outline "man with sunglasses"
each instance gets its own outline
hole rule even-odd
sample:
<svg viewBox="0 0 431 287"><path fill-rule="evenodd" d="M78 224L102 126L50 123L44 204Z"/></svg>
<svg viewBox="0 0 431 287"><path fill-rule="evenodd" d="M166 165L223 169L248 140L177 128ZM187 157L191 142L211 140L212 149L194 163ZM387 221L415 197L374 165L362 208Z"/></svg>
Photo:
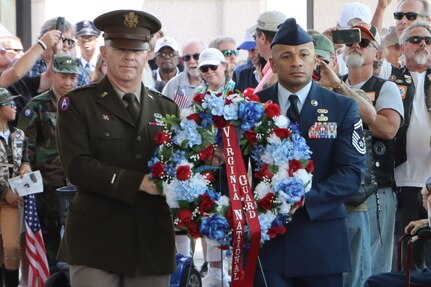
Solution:
<svg viewBox="0 0 431 287"><path fill-rule="evenodd" d="M227 70L229 78L230 79L232 79L234 70L235 70L237 62L237 58L239 54L239 52L236 48L236 42L232 37L228 36L221 36L212 40L209 44L209 48L215 48L221 51L226 61L227 65Z"/></svg>
<svg viewBox="0 0 431 287"><path fill-rule="evenodd" d="M57 202L56 189L67 184L63 168L60 163L55 132L57 115L57 103L60 97L76 87L77 77L80 71L79 64L79 60L73 56L61 54L55 54L51 62L52 66L48 73L51 79L52 85L50 90L35 97L30 100L21 113L18 122L18 127L24 131L28 140L29 150L29 157L31 165L34 170L40 170L43 178L44 188L44 192L36 197L39 215L47 252L48 261L51 271L55 270L56 260L56 256L60 242L60 230L57 206Z"/></svg>
<svg viewBox="0 0 431 287"><path fill-rule="evenodd" d="M175 39L171 37L162 37L156 41L155 48L155 62L158 68L158 69L153 71L153 77L156 83L154 88L160 92L161 92L166 84L175 76L179 74L179 70L177 66L179 62L179 50L178 45Z"/></svg>
<svg viewBox="0 0 431 287"><path fill-rule="evenodd" d="M44 50L31 69L28 73L29 76L33 76L40 75L47 70L53 55L54 54L62 52L63 53L69 53L76 56L76 52L75 48L76 42L74 39L75 34L75 30L74 25L69 22L70 21L65 20L63 29L61 32L61 41L58 41L55 46L49 46L44 44L43 42L38 44ZM47 32L56 29L57 18L53 18L48 20L41 26L40 38ZM77 85L80 86L88 84L89 82L87 75L84 69L80 69L80 72L78 76Z"/></svg>
<svg viewBox="0 0 431 287"><path fill-rule="evenodd" d="M431 173L431 118L430 114L431 106L431 71L430 67L431 53L431 25L426 22L417 21L404 29L399 40L406 62L405 66L398 69L393 67L390 79L396 82L402 94L404 109L404 123L397 133L395 140L395 171L396 193L398 201L396 213L396 235L401 236L405 227L411 221L421 219L427 216L426 212L417 199L426 179ZM419 242L414 244L412 261L414 269L421 270L425 265L425 260L427 266L431 266L429 260L431 252L425 245Z"/></svg>
<svg viewBox="0 0 431 287"><path fill-rule="evenodd" d="M393 169L394 163L394 144L393 139L402 121L404 113L400 92L394 82L381 79L373 75L374 69L374 63L380 44L380 38L376 28L364 22L360 22L351 27L361 29L361 43L346 44L342 55L348 68L348 74L342 77L345 84L351 88L364 90L375 107L376 113L370 118L363 117L364 129L371 133L372 163L371 169L376 182L363 184L366 189L373 188L372 184L377 183L377 191L368 198L364 197L359 201L346 201L346 207L349 213L348 220L348 225L351 242L353 268L351 273L345 274L344 279L345 286L363 286L366 279L373 273L387 272L391 270L392 252L394 244L395 200L395 195L393 191L394 181ZM379 207L376 203L379 198L384 207ZM379 209L383 209L378 218L376 215ZM376 220L381 220L380 230ZM359 104L360 112L363 107Z"/></svg>
<svg viewBox="0 0 431 287"><path fill-rule="evenodd" d="M163 89L162 94L174 100L181 109L185 108L191 105L194 89L198 86L201 81L200 72L198 66L199 58L200 54L204 48L204 45L202 41L197 39L190 39L183 44L182 51L182 58L184 66L184 71L172 78Z"/></svg>

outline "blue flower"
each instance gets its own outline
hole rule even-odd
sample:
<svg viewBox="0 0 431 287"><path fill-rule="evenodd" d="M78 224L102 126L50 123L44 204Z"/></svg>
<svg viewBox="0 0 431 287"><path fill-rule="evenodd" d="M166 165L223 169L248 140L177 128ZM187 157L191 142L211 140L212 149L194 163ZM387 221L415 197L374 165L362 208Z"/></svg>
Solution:
<svg viewBox="0 0 431 287"><path fill-rule="evenodd" d="M240 128L244 131L248 130L254 127L255 123L259 120L263 113L264 112L263 107L261 103L251 102L241 102L239 105L239 116L242 121Z"/></svg>
<svg viewBox="0 0 431 287"><path fill-rule="evenodd" d="M230 235L228 235L228 231L231 229L225 217L218 214L213 215L213 216L203 219L201 223L200 228L201 234L206 236L210 239L215 240L221 244L225 246L230 244L232 239Z"/></svg>
<svg viewBox="0 0 431 287"><path fill-rule="evenodd" d="M302 181L299 179L295 177L290 177L292 178L285 178L276 184L274 188L275 192L278 192L280 196L284 198L287 201L291 203L300 202L301 198L305 193L305 192Z"/></svg>
<svg viewBox="0 0 431 287"><path fill-rule="evenodd" d="M205 180L203 176L199 174L197 174L187 181L174 180L172 186L173 190L177 193L178 200L184 200L189 202L193 202L198 197L206 192L208 188Z"/></svg>
<svg viewBox="0 0 431 287"><path fill-rule="evenodd" d="M176 164L178 165L181 161L185 160L185 152L180 150L176 151L175 151L172 156L172 161Z"/></svg>
<svg viewBox="0 0 431 287"><path fill-rule="evenodd" d="M207 193L212 200L216 201L220 198L220 194L217 192L211 189L209 189L208 188Z"/></svg>
<svg viewBox="0 0 431 287"><path fill-rule="evenodd" d="M175 168L170 164L166 164L168 165L165 165L164 171L166 175L173 177L176 175L176 168Z"/></svg>
<svg viewBox="0 0 431 287"><path fill-rule="evenodd" d="M160 160L158 158L158 151L156 148L156 151L153 156L148 162L149 169L151 170L151 169L155 163L159 162Z"/></svg>
<svg viewBox="0 0 431 287"><path fill-rule="evenodd" d="M221 116L223 115L223 112L225 101L224 97L220 96L216 96L216 94L212 93L210 94L206 94L204 100L203 98L202 106L204 109L208 109L210 110L212 115Z"/></svg>
<svg viewBox="0 0 431 287"><path fill-rule="evenodd" d="M201 112L200 111L199 116L201 119L201 123L200 125L204 128L208 125L212 125L214 124L213 120L212 115L207 113Z"/></svg>
<svg viewBox="0 0 431 287"><path fill-rule="evenodd" d="M202 144L202 140L201 136L197 130L198 126L195 121L191 120L183 120L180 125L181 129L177 129L176 131L176 135L172 139L175 144L180 145L181 145L183 141L187 141L187 147L191 148L191 147Z"/></svg>
<svg viewBox="0 0 431 287"><path fill-rule="evenodd" d="M238 119L238 106L235 104L232 104L224 106L224 111L223 116L225 120L234 120Z"/></svg>

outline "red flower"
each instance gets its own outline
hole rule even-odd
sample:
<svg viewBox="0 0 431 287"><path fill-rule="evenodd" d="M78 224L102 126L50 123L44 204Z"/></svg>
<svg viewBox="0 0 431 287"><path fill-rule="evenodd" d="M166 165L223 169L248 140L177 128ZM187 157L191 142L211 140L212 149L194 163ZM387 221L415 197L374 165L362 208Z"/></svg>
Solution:
<svg viewBox="0 0 431 287"><path fill-rule="evenodd" d="M193 101L199 104L202 104L203 100L205 96L205 94L199 93L195 94L193 97Z"/></svg>
<svg viewBox="0 0 431 287"><path fill-rule="evenodd" d="M275 104L270 102L266 102L265 105L264 110L266 115L272 120L274 116L279 116L281 112L278 104Z"/></svg>
<svg viewBox="0 0 431 287"><path fill-rule="evenodd" d="M254 89L250 88L246 88L243 93L244 97L249 101L258 102L260 101L259 96L254 93Z"/></svg>
<svg viewBox="0 0 431 287"><path fill-rule="evenodd" d="M201 151L197 153L199 159L203 161L208 160L212 158L213 150L213 146L211 143L208 147Z"/></svg>
<svg viewBox="0 0 431 287"><path fill-rule="evenodd" d="M192 213L191 211L186 209L183 209L178 212L178 218L180 221L179 226L181 227L186 226L192 222Z"/></svg>
<svg viewBox="0 0 431 287"><path fill-rule="evenodd" d="M163 131L160 131L154 138L155 142L159 145L166 143L167 143L171 142L171 138L170 135Z"/></svg>
<svg viewBox="0 0 431 287"><path fill-rule="evenodd" d="M284 225L280 225L282 226L274 226L269 229L268 232L267 232L271 239L275 237L279 234L284 234L286 231L286 229Z"/></svg>
<svg viewBox="0 0 431 287"><path fill-rule="evenodd" d="M225 119L221 116L213 116L213 120L214 124L217 128L222 128L226 126L227 125L227 121L225 121Z"/></svg>
<svg viewBox="0 0 431 287"><path fill-rule="evenodd" d="M201 117L200 119L199 114L195 113L191 114L188 116L187 117L188 120L193 120L197 123L196 124L200 125L201 121Z"/></svg>
<svg viewBox="0 0 431 287"><path fill-rule="evenodd" d="M265 177L269 179L270 179L274 176L268 171L269 164L265 163L264 163L259 171L254 174L255 177L261 180L264 180Z"/></svg>
<svg viewBox="0 0 431 287"><path fill-rule="evenodd" d="M206 180L211 181L209 182L213 182L215 181L215 177L213 176L212 172L207 170L207 171L202 172L202 174Z"/></svg>
<svg viewBox="0 0 431 287"><path fill-rule="evenodd" d="M199 227L198 223L194 222L189 222L191 223L187 224L188 233L192 236L192 238L196 239L200 237L200 234Z"/></svg>
<svg viewBox="0 0 431 287"><path fill-rule="evenodd" d="M297 170L302 168L302 165L300 161L295 159L290 161L289 162L289 169L292 169L294 173L295 172L297 171Z"/></svg>
<svg viewBox="0 0 431 287"><path fill-rule="evenodd" d="M258 201L258 207L262 209L263 210L270 210L272 206L272 203L274 199L274 194L270 192L268 193L267 193L265 197L264 197Z"/></svg>
<svg viewBox="0 0 431 287"><path fill-rule="evenodd" d="M247 130L245 133L245 137L250 144L253 144L257 142L257 138L256 133L254 130Z"/></svg>
<svg viewBox="0 0 431 287"><path fill-rule="evenodd" d="M289 137L291 135L290 131L286 128L275 128L273 131L277 136L278 137L281 139L283 139Z"/></svg>
<svg viewBox="0 0 431 287"><path fill-rule="evenodd" d="M204 194L200 196L199 212L202 214L204 214L214 205L214 201L208 194Z"/></svg>
<svg viewBox="0 0 431 287"><path fill-rule="evenodd" d="M151 169L151 173L153 177L158 178L162 177L164 174L164 164L160 162L158 162L154 164Z"/></svg>
<svg viewBox="0 0 431 287"><path fill-rule="evenodd" d="M176 172L176 176L179 180L184 181L190 178L191 174L191 171L190 166L186 165L184 166L180 166L178 167Z"/></svg>
<svg viewBox="0 0 431 287"><path fill-rule="evenodd" d="M312 173L314 170L314 165L313 160L309 160L309 161L306 167L305 166L306 171L309 171L307 172Z"/></svg>

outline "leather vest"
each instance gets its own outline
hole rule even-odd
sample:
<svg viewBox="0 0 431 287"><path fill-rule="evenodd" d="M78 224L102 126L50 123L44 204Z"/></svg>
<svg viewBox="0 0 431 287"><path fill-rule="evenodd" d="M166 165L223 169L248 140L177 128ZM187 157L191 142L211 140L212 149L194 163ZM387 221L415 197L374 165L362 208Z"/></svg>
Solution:
<svg viewBox="0 0 431 287"><path fill-rule="evenodd" d="M403 103L404 109L404 123L399 129L394 140L395 145L394 147L394 151L395 167L401 164L407 160L406 150L407 132L409 126L411 113L413 105L413 101L415 93L415 88L413 80L409 72L406 67L398 68L392 67L392 73L390 77L390 80L396 83L400 91ZM425 82L425 87L424 87L426 103L429 112L431 108L431 95L430 97L431 89L431 81L430 77L431 73L431 69L428 69L426 73Z"/></svg>
<svg viewBox="0 0 431 287"><path fill-rule="evenodd" d="M372 153L374 164L374 174L379 188L388 187L394 187L394 175L393 171L394 167L394 140L386 140L382 139L372 136ZM372 102L375 107L375 105L382 87L386 80L380 78L373 76L365 82L361 89L369 95ZM369 130L368 126L364 124L364 130ZM345 80L346 75L343 79Z"/></svg>

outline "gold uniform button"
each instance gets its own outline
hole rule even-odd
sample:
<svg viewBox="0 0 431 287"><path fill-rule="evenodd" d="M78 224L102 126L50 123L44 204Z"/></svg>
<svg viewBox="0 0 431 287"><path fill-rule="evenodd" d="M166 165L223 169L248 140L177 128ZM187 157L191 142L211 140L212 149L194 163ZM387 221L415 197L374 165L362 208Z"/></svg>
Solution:
<svg viewBox="0 0 431 287"><path fill-rule="evenodd" d="M142 137L140 136L138 136L136 140L139 142L143 141L142 140Z"/></svg>
<svg viewBox="0 0 431 287"><path fill-rule="evenodd" d="M141 159L142 158L142 154L138 153L137 155L136 153L136 159Z"/></svg>
<svg viewBox="0 0 431 287"><path fill-rule="evenodd" d="M110 135L110 133L108 132L106 132L104 133L105 137L109 137Z"/></svg>

